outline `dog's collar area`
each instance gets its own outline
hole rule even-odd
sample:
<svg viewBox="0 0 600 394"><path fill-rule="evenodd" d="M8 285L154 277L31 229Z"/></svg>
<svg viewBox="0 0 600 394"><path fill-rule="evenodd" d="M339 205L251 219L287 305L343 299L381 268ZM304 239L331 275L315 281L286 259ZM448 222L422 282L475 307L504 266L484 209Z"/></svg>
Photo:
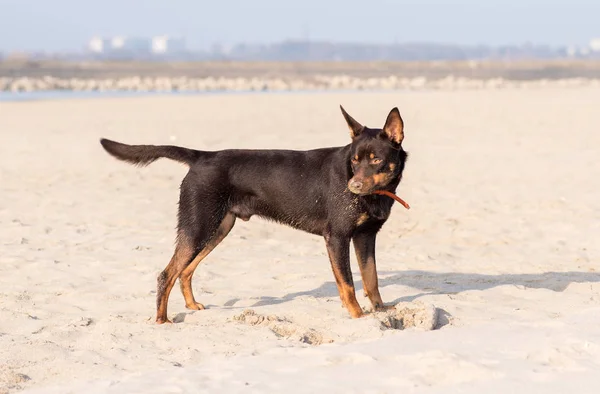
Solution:
<svg viewBox="0 0 600 394"><path fill-rule="evenodd" d="M385 190L376 190L371 193L371 194L384 195L393 199L399 203L408 210L410 207L408 203L407 203L401 198L395 194L389 191Z"/></svg>
<svg viewBox="0 0 600 394"><path fill-rule="evenodd" d="M389 191L385 190L376 190L372 192L372 194L383 195L384 195L393 199L399 203L407 209L411 209L410 208L409 204L405 202L405 201L395 194Z"/></svg>

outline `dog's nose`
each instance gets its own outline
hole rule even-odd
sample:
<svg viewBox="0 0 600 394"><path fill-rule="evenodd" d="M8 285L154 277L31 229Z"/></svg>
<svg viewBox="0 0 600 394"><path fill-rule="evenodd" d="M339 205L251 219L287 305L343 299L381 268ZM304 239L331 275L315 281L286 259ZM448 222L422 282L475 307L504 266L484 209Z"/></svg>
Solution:
<svg viewBox="0 0 600 394"><path fill-rule="evenodd" d="M359 181L354 180L349 183L349 189L353 192L359 192L362 190L363 184L363 183Z"/></svg>

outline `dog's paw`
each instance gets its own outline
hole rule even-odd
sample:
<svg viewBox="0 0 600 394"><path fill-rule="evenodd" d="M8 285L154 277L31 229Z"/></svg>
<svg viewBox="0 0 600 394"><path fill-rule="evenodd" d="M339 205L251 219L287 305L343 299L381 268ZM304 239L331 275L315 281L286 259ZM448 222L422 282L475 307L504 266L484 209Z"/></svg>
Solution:
<svg viewBox="0 0 600 394"><path fill-rule="evenodd" d="M350 317L353 319L358 319L363 318L366 314L362 311L358 312L356 312L350 313Z"/></svg>
<svg viewBox="0 0 600 394"><path fill-rule="evenodd" d="M204 305L200 303L196 302L194 304L190 304L186 305L186 308L192 310L202 310L206 309Z"/></svg>

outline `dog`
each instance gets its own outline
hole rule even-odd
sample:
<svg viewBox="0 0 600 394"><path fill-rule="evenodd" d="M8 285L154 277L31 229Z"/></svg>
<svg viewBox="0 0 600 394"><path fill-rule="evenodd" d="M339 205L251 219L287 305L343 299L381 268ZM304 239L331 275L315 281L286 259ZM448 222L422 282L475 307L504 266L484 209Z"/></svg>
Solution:
<svg viewBox="0 0 600 394"><path fill-rule="evenodd" d="M247 221L254 215L323 237L342 304L353 318L360 318L364 313L356 298L350 263L349 241L353 243L363 282L364 294L370 301L374 310L386 309L379 292L375 255L376 235L389 217L394 201L387 196L373 193L394 193L401 180L408 154L402 147L404 136L404 123L397 107L390 111L382 129L365 127L353 118L340 106L341 111L350 130L351 143L345 146L302 151L284 150L237 150L203 151L168 145L129 145L101 138L101 145L111 155L120 160L144 167L160 158L168 158L189 166L189 171L181 182L175 251L169 263L157 278L157 301L156 324L170 323L167 314L167 305L170 292L178 278L187 309L201 310L205 307L195 300L192 290L192 276L199 263L228 235L238 218Z"/></svg>

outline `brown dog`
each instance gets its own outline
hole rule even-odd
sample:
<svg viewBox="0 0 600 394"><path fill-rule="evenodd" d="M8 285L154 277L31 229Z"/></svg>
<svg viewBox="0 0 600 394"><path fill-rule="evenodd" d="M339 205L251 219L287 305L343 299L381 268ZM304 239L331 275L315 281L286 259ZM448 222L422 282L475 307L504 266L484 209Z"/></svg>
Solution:
<svg viewBox="0 0 600 394"><path fill-rule="evenodd" d="M390 215L393 201L390 197L372 193L383 191L394 193L401 179L408 154L401 148L404 135L403 121L397 108L391 110L382 129L373 129L362 126L341 108L351 133L351 143L345 146L304 151L278 150L240 150L202 151L173 146L129 145L102 139L101 144L107 152L118 159L139 165L146 165L163 157L187 164L190 168L181 185L178 220L177 243L172 259L158 278L156 323L169 322L167 315L168 296L178 278L187 308L197 310L205 307L196 301L192 292L191 279L196 267L230 232L237 218L248 221L254 214L324 238L341 300L353 318L362 316L363 312L356 299L349 257L349 246L352 239L363 281L364 289L374 309L384 308L378 287L375 257L376 235Z"/></svg>

